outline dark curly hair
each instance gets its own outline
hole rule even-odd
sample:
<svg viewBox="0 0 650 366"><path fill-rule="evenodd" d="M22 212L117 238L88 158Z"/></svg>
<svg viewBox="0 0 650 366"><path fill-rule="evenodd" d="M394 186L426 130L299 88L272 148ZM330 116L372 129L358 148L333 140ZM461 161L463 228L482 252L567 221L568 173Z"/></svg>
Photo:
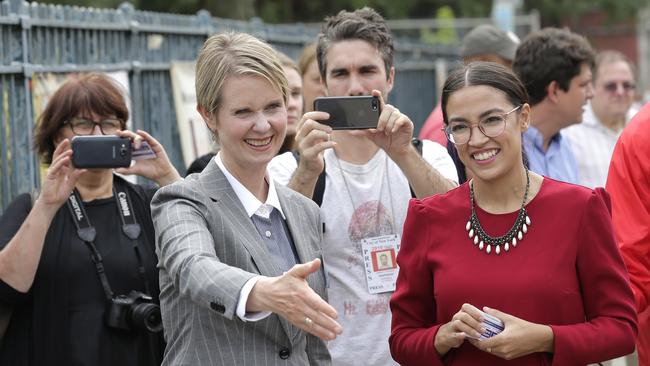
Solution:
<svg viewBox="0 0 650 366"><path fill-rule="evenodd" d="M552 28L546 28L529 34L518 47L513 65L513 69L522 81L529 94L531 105L535 105L542 101L547 95L547 86L553 81L557 82L561 90L568 91L571 80L581 72L582 65L586 64L594 68L595 52L587 40L582 36L564 29Z"/></svg>

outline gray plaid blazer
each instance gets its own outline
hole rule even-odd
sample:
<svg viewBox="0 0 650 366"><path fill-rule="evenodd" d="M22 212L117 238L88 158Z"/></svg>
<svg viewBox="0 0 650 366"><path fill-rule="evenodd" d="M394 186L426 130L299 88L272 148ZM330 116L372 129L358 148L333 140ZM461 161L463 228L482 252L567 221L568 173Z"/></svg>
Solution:
<svg viewBox="0 0 650 366"><path fill-rule="evenodd" d="M254 275L279 276L282 272L269 253L256 228L224 175L213 159L202 173L190 175L186 180L159 189L151 202L153 220L156 232L156 249L159 260L160 280L160 299L166 345L163 365L329 365L331 361L325 342L304 332L276 314L256 322L243 322L236 316L236 307L241 287ZM277 185L277 193L301 263L321 257L320 245L322 236L319 209L312 201L290 189ZM308 284L322 297L326 299L324 274L322 270L308 277Z"/></svg>

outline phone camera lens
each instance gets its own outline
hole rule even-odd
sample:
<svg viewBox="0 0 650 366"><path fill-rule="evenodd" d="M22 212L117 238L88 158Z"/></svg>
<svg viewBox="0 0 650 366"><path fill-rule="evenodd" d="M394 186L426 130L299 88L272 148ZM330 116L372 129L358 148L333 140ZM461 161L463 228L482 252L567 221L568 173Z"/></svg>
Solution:
<svg viewBox="0 0 650 366"><path fill-rule="evenodd" d="M378 101L375 99L373 99L372 102L372 110L375 111L377 110L378 106Z"/></svg>
<svg viewBox="0 0 650 366"><path fill-rule="evenodd" d="M121 156L125 156L127 153L127 149L125 145L123 144L120 149L120 152Z"/></svg>

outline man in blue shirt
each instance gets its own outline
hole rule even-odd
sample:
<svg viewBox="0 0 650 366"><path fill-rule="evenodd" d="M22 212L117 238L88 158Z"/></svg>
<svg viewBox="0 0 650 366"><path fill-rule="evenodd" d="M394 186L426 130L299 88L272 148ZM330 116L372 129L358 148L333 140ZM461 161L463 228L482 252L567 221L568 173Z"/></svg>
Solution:
<svg viewBox="0 0 650 366"><path fill-rule="evenodd" d="M593 96L592 81L592 70L596 53L584 37L566 30L554 28L546 28L540 31L532 33L523 40L518 49L513 64L513 69L525 85L530 98L532 120L529 128L524 134L523 144L532 171L557 180L578 184L578 167L568 140L563 138L561 129L582 122L582 115L587 102Z"/></svg>

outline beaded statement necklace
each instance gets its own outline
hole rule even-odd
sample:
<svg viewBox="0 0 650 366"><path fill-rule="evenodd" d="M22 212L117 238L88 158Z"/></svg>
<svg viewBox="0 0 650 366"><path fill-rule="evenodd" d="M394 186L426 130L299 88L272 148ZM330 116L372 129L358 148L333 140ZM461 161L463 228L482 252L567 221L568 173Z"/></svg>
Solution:
<svg viewBox="0 0 650 366"><path fill-rule="evenodd" d="M482 227L477 216L474 203L475 195L473 187L473 180L470 184L471 216L466 225L466 229L469 233L469 238L473 240L474 245L478 246L479 250L485 249L485 253L490 254L493 250L498 256L503 249L506 253L510 250L511 246L514 248L527 232L531 222L526 210L525 205L527 198L530 184L529 171L525 168L526 176L526 186L522 204L515 222L513 226L505 235L498 237L492 237L487 234Z"/></svg>

